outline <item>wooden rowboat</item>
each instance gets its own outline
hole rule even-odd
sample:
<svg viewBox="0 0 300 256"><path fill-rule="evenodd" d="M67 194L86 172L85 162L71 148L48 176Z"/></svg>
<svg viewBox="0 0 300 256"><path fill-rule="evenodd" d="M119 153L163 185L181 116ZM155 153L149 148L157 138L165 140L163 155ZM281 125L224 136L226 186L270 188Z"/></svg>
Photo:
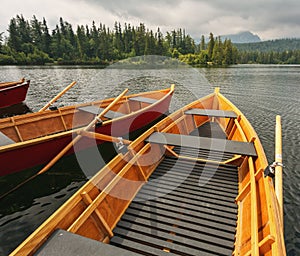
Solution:
<svg viewBox="0 0 300 256"><path fill-rule="evenodd" d="M6 118L0 119L0 176L6 175L16 172L44 163L48 162L60 152L66 145L72 141L72 136L78 132L95 118L95 116L108 106L114 99L114 98L99 101L60 108ZM171 98L174 90L172 85L169 89L134 94L122 97L117 104L112 107L96 125L95 132L105 135L112 135L116 137L124 136L145 126L156 120L168 111ZM95 146L95 140L88 137L94 135L85 131L85 136L76 146L76 150L84 149L91 146ZM96 140L97 144L103 143L107 138ZM74 153L73 148L67 153Z"/></svg>
<svg viewBox="0 0 300 256"><path fill-rule="evenodd" d="M25 81L25 79L24 78L19 81L13 82L8 82L0 83L0 108L2 108L14 105L22 102L25 100L27 92L29 87L30 81Z"/></svg>
<svg viewBox="0 0 300 256"><path fill-rule="evenodd" d="M151 128L128 146L128 152L117 156L101 170L20 245L13 251L12 255L84 255L124 255L286 255L283 234L283 226L280 215L281 210L275 193L272 179L265 170L268 164L262 145L256 133L244 115L216 89L214 93L192 103L175 112Z"/></svg>

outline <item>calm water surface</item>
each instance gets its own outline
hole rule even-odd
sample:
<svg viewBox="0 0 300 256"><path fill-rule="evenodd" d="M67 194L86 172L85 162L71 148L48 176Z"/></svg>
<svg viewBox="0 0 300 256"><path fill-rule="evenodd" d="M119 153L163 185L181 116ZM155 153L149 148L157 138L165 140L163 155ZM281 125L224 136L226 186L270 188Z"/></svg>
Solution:
<svg viewBox="0 0 300 256"><path fill-rule="evenodd" d="M139 70L117 69L99 69L91 67L0 67L0 81L18 80L22 77L32 80L26 100L26 107L33 111L37 111L68 84L74 80L78 83L65 95L58 101L57 105L68 105L115 96L124 89L128 87L131 92L143 91L166 88L173 82L176 86L176 93L171 105L171 112L198 97L211 93L215 87L220 87L222 93L232 101L245 114L256 130L265 149L269 162L274 162L274 136L275 118L277 114L282 115L284 176L284 213L286 246L288 255L300 255L300 194L299 190L300 174L300 117L300 66L241 65L228 68L208 69L158 69ZM86 174L77 163L75 155L64 158L48 172L38 177L0 201L0 255L6 255L10 252L33 231L81 186L87 181ZM12 175L0 179L1 194L7 188L31 175L36 170L26 170L20 174ZM95 173L102 166L94 166Z"/></svg>

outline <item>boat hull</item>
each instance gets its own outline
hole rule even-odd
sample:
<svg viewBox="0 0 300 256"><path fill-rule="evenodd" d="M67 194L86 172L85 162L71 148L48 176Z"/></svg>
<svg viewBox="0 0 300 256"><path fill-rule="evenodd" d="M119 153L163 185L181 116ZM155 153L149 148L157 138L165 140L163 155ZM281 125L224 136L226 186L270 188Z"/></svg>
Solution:
<svg viewBox="0 0 300 256"><path fill-rule="evenodd" d="M67 231L82 237L105 243L110 243L111 249L124 248L129 252L138 252L144 255L164 255L168 253L182 255L286 255L284 242L283 231L278 204L274 189L272 178L264 175L267 161L262 145L254 129L244 115L216 89L214 93L191 103L170 115L150 128L129 145L127 153L120 153L94 176L23 242L11 255L32 255L38 250L48 248L56 250L57 246L50 243L57 229ZM112 255L118 255L115 251Z"/></svg>
<svg viewBox="0 0 300 256"><path fill-rule="evenodd" d="M22 102L25 100L29 86L29 81L21 84L10 86L0 89L0 108L2 108L14 105Z"/></svg>
<svg viewBox="0 0 300 256"><path fill-rule="evenodd" d="M14 173L48 162L56 156L64 147L70 143L78 129L74 132L65 132L51 136L47 136L42 140L31 140L18 147L9 147L4 151L0 153L0 160L1 164L0 171L0 176L2 176ZM128 116L128 118L118 118L103 126L97 127L94 132L111 136L128 138L129 134L138 130L148 125L159 118L168 111L172 95L171 94L166 96L163 100L144 110ZM69 150L67 154L71 154L75 152L80 151L104 143L104 141L92 139L84 137Z"/></svg>

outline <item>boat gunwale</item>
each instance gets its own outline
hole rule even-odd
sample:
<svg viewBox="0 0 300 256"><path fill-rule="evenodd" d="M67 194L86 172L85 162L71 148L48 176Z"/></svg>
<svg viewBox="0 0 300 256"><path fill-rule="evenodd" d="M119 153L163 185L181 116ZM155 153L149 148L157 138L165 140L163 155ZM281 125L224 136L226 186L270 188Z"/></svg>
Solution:
<svg viewBox="0 0 300 256"><path fill-rule="evenodd" d="M8 90L12 90L20 87L24 87L29 86L30 82L29 81L25 81L25 82L18 84L7 86L3 88L0 87L0 93Z"/></svg>
<svg viewBox="0 0 300 256"><path fill-rule="evenodd" d="M0 89L16 85L22 84L29 81L25 81L25 78L24 78L20 79L19 81L5 82L0 82Z"/></svg>

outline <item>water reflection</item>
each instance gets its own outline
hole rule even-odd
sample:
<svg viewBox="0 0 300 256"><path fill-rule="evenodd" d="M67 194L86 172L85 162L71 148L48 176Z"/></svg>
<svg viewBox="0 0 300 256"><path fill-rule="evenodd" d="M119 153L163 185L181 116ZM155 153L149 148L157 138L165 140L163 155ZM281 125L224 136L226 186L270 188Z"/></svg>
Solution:
<svg viewBox="0 0 300 256"><path fill-rule="evenodd" d="M30 108L25 104L27 103L20 103L8 107L2 108L0 108L0 118L6 117L10 117L15 115L19 115L32 112Z"/></svg>

